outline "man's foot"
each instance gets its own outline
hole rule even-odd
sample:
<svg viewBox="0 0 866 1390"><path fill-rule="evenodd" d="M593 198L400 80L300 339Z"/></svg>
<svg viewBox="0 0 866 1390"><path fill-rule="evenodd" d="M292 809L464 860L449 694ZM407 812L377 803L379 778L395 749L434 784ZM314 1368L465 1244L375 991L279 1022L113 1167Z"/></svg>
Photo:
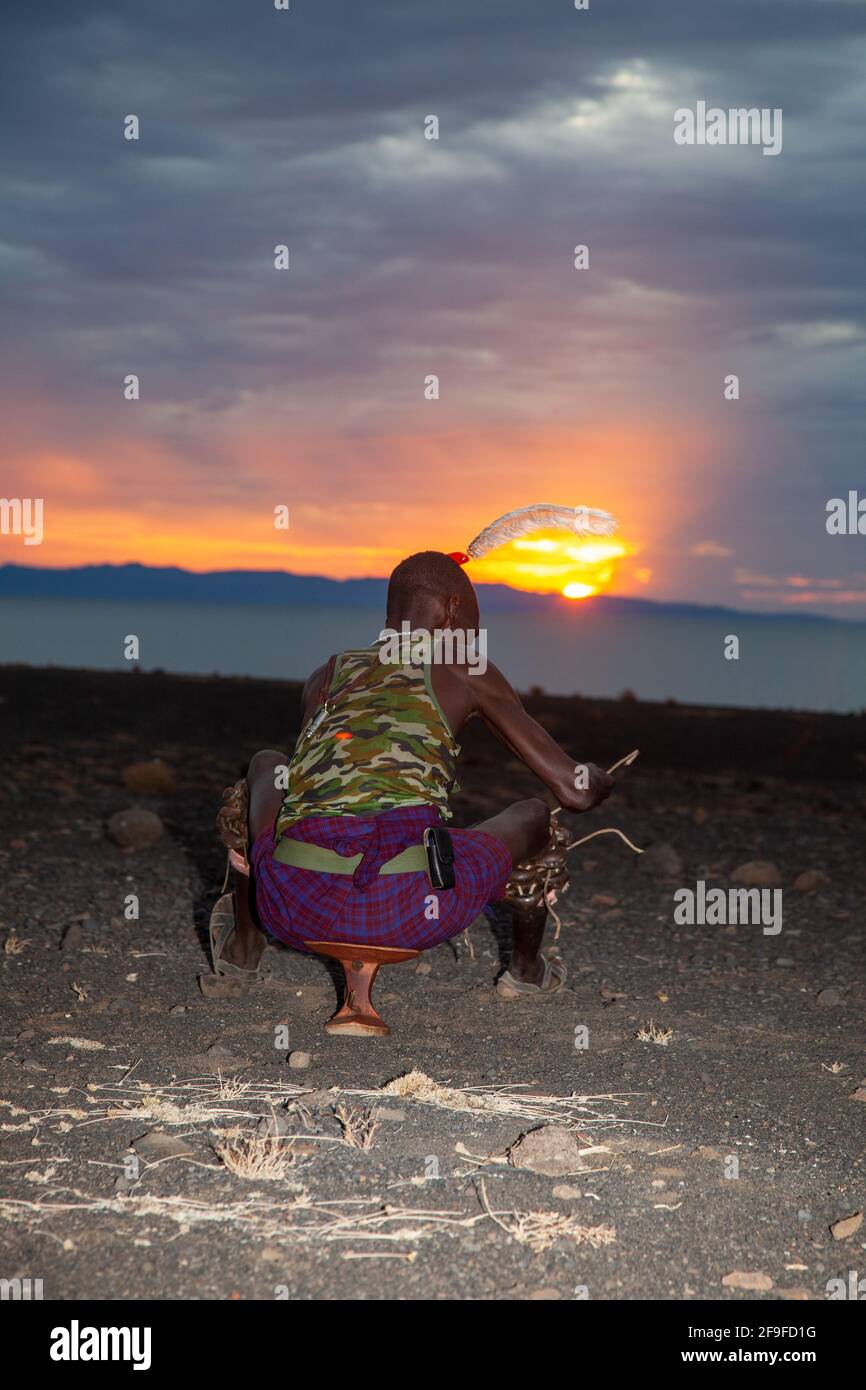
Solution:
<svg viewBox="0 0 866 1390"><path fill-rule="evenodd" d="M525 960L512 956L509 968L509 972L514 979L522 983L539 985L543 982L545 971L545 961L543 956L540 952L533 960Z"/></svg>
<svg viewBox="0 0 866 1390"><path fill-rule="evenodd" d="M501 998L512 1000L522 997L534 997L547 996L557 993L563 986L567 977L567 970L564 964L553 951L541 953L535 961L512 963L512 967L501 976L496 985L496 992Z"/></svg>
<svg viewBox="0 0 866 1390"><path fill-rule="evenodd" d="M242 939L235 928L222 946L220 957L220 962L234 965L243 970L255 973L258 969L266 944L260 939L251 943Z"/></svg>
<svg viewBox="0 0 866 1390"><path fill-rule="evenodd" d="M237 931L233 895L225 894L219 900L212 911L210 922L210 938L213 973L237 978L260 979L267 973L260 962L266 943L258 932L255 936Z"/></svg>

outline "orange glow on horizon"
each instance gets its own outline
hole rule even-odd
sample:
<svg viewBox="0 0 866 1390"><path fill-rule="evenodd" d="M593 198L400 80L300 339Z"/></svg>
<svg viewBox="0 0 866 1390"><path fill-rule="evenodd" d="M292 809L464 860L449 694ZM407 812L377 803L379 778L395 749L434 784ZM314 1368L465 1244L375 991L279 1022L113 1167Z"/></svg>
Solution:
<svg viewBox="0 0 866 1390"><path fill-rule="evenodd" d="M219 468L205 477L176 449L162 442L106 434L83 447L19 451L4 491L45 498L44 544L24 550L18 537L0 537L0 562L50 568L135 563L152 567L176 566L195 573L229 570L277 571L342 579L387 576L398 561L417 550L459 550L498 514L541 498L604 507L622 518L627 537L580 537L557 531L519 538L466 568L473 583L500 583L523 591L574 596L664 589L671 563L670 536L688 521L688 490L678 486L676 460L699 456L699 440L646 421L634 426L510 431L462 427L435 437L396 433L347 439L324 430L286 437L244 428L225 432L220 439ZM290 529L276 529L273 514L278 503L290 509ZM338 460L327 478L310 465L324 456ZM370 478L380 479L371 498Z"/></svg>

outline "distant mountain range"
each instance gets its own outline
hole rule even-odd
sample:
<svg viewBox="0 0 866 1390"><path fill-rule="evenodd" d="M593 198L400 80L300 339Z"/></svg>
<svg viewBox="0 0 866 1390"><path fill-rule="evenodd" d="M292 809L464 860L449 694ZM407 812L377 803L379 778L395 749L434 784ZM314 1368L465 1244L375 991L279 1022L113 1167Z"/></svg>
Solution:
<svg viewBox="0 0 866 1390"><path fill-rule="evenodd" d="M152 567L134 563L118 565L91 565L72 568L41 568L9 564L0 566L0 597L52 597L282 606L345 607L383 610L388 581L378 578L336 580L320 576L295 574L289 572L232 570L195 573L176 567ZM739 620L771 616L781 620L832 623L848 621L802 612L766 615L723 607L683 603L662 603L645 599L602 595L585 601L612 613L638 613L642 611L681 616L735 615ZM557 595L536 595L498 584L477 584L482 611L539 612L539 605L562 605L571 603Z"/></svg>

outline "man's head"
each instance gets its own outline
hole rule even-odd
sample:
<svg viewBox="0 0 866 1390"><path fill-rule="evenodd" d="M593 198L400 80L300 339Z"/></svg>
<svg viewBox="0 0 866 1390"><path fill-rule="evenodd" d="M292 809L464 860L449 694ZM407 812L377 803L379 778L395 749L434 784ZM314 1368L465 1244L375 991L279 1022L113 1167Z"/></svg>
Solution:
<svg viewBox="0 0 866 1390"><path fill-rule="evenodd" d="M474 631L479 627L479 607L474 589L463 568L443 552L426 551L412 555L398 564L389 578L386 621L389 627L397 629L405 619L415 629L423 628L429 631L448 629Z"/></svg>

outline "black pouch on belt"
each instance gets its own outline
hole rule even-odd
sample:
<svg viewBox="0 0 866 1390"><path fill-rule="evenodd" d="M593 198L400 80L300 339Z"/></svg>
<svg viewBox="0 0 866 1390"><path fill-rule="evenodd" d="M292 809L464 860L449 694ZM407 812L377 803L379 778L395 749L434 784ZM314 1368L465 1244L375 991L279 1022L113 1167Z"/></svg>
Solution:
<svg viewBox="0 0 866 1390"><path fill-rule="evenodd" d="M427 870L429 881L432 887L438 889L449 889L455 887L456 881L454 870L454 851L450 834L443 826L425 828L423 840L427 858Z"/></svg>

